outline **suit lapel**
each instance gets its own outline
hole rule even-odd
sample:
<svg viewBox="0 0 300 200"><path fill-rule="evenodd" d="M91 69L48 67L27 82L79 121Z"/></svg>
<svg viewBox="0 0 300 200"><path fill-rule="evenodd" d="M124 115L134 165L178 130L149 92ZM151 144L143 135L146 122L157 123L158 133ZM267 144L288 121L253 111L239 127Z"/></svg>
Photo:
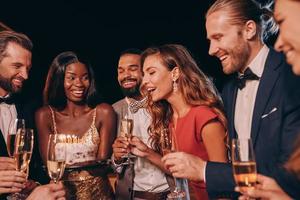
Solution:
<svg viewBox="0 0 300 200"><path fill-rule="evenodd" d="M229 87L229 93L228 110L228 114L229 128L229 132L230 138L236 138L237 136L234 125L235 108L237 93L237 86L233 83L235 82L231 82L230 86Z"/></svg>
<svg viewBox="0 0 300 200"><path fill-rule="evenodd" d="M260 80L255 102L252 119L251 133L251 137L254 145L255 146L257 136L261 121L261 116L262 116L269 99L271 96L272 91L276 81L278 78L280 73L278 72L281 70L277 70L282 61L281 56L276 55L276 53L274 50L270 49L269 55L268 55L265 66L264 71Z"/></svg>
<svg viewBox="0 0 300 200"><path fill-rule="evenodd" d="M15 105L17 113L17 118L21 119L25 119L25 117L23 112L22 107L20 103L16 103Z"/></svg>
<svg viewBox="0 0 300 200"><path fill-rule="evenodd" d="M8 155L7 149L6 146L5 140L3 136L1 129L0 131L0 156L2 156L7 157Z"/></svg>
<svg viewBox="0 0 300 200"><path fill-rule="evenodd" d="M0 131L0 156L2 156L7 157L8 155L6 143L1 130ZM15 105L17 113L17 118L24 118L24 115L22 109L21 110L22 106L19 104L21 103L16 103Z"/></svg>

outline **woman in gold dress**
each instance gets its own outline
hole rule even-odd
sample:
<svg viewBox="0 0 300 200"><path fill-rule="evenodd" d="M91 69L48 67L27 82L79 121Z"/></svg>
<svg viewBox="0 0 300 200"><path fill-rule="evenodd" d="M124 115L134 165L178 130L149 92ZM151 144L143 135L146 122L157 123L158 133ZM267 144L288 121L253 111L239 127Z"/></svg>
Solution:
<svg viewBox="0 0 300 200"><path fill-rule="evenodd" d="M103 199L113 199L113 193L107 177L107 171L108 167L105 165L99 165L99 160L105 160L111 156L113 142L115 137L116 117L114 112L111 106L105 103L98 104L93 73L91 67L82 59L72 52L63 52L54 59L49 70L44 91L44 106L36 112L36 121L38 132L40 153L45 164L47 161L47 145L49 134L67 134L66 147L66 169L62 179L67 190L67 198L76 200Z"/></svg>

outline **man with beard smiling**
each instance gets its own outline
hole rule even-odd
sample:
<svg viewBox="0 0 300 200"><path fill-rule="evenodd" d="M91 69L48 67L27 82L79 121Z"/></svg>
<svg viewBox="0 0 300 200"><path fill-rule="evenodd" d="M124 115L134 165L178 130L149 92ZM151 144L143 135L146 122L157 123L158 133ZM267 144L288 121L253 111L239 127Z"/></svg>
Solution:
<svg viewBox="0 0 300 200"><path fill-rule="evenodd" d="M4 194L19 192L25 187L26 178L26 174L15 170L16 164L14 158L8 157L7 144L7 136L12 125L14 125L16 119L19 118L25 119L27 129L28 128L34 128L34 111L32 101L30 99L30 104L26 105L21 100L16 94L20 92L23 86L24 81L28 79L28 73L31 67L31 61L32 55L31 51L33 46L29 38L23 34L10 31L2 31L0 34L0 199L4 198ZM39 177L42 173L41 164L38 160L39 156L37 148L34 148L30 169L30 171L35 173L29 173L32 179L40 181ZM46 199L56 195L55 191L59 192L58 196L63 196L64 194L62 183L57 186L49 185L41 187L35 194L38 192L44 194ZM36 184L32 181L26 183L26 190L31 190ZM46 190L50 189L54 192L48 195Z"/></svg>
<svg viewBox="0 0 300 200"><path fill-rule="evenodd" d="M129 109L130 103L137 100L141 100L142 97L139 90L142 79L142 74L140 60L141 51L137 49L129 49L121 53L118 65L118 81L125 98L112 105L118 116L118 136L113 145L113 163L116 169L119 173L116 189L116 199L120 200L139 199L165 199L169 189L164 172L154 165L146 158L145 154L151 147L148 141L149 135L147 130L150 123L150 117L145 108L140 108L136 110ZM120 120L124 115L126 112L130 118L133 119L133 136L131 139L131 147L129 151L128 147L128 142L126 138L120 135ZM133 165L122 165L123 160L122 157L130 151L136 156Z"/></svg>
<svg viewBox="0 0 300 200"><path fill-rule="evenodd" d="M222 95L228 121L228 133L230 138L251 138L255 152L258 172L276 178L279 184L294 197L296 189L286 182L287 177L281 165L287 160L292 150L292 145L300 130L300 113L299 86L299 80L294 76L284 60L283 55L266 46L263 41L264 37L275 32L277 28L270 10L263 8L252 0L243 1L231 0L217 0L209 9L206 15L206 23L207 37L210 42L209 55L219 57L225 74L237 73L237 78L228 82L223 89ZM175 165L169 168L175 176L206 182L207 190L211 198L220 197L232 197L235 186L231 164L227 164L212 162L205 162L190 155L182 153L167 154L163 159L166 165ZM293 95L288 91L293 91Z"/></svg>
<svg viewBox="0 0 300 200"><path fill-rule="evenodd" d="M23 85L23 83L28 77L28 72L31 67L31 54L32 44L28 37L22 34L5 31L0 32L0 116L0 156L1 161L0 164L1 182L0 193L9 193L21 191L26 175L20 172L15 171L15 163L14 159L8 157L7 146L7 137L9 133L10 125L14 124L15 118L24 118L23 112L19 106L19 104L13 104L12 100L12 96L20 91Z"/></svg>

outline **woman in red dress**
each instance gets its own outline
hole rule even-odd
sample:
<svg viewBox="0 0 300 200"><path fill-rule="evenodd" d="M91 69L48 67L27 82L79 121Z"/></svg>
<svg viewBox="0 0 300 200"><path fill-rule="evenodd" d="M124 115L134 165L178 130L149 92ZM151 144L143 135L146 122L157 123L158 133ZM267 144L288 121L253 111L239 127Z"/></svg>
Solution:
<svg viewBox="0 0 300 200"><path fill-rule="evenodd" d="M170 132L175 136L178 150L197 156L205 160L221 162L227 162L226 133L226 120L224 115L222 102L213 84L207 76L201 71L192 57L186 48L180 45L171 44L153 48L149 48L144 51L142 55L142 65L144 75L142 89L149 93L149 110L152 116L152 122L149 128L152 145L158 149L160 148L160 134L162 129L169 127ZM196 182L190 181L190 190L193 196L200 200L209 199L206 191L204 182Z"/></svg>

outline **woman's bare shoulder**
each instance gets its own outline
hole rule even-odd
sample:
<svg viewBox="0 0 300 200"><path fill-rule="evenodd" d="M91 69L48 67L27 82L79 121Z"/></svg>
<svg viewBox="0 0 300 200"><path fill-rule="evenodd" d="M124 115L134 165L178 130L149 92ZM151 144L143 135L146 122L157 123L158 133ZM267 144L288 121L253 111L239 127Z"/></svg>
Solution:
<svg viewBox="0 0 300 200"><path fill-rule="evenodd" d="M35 113L36 118L42 119L46 117L47 118L51 116L50 110L48 106L42 106L44 107L40 107Z"/></svg>
<svg viewBox="0 0 300 200"><path fill-rule="evenodd" d="M107 115L108 115L112 113L114 113L113 107L109 104L107 103L100 103L102 104L98 104L96 107L97 111L97 115L98 113L104 115L102 114Z"/></svg>

